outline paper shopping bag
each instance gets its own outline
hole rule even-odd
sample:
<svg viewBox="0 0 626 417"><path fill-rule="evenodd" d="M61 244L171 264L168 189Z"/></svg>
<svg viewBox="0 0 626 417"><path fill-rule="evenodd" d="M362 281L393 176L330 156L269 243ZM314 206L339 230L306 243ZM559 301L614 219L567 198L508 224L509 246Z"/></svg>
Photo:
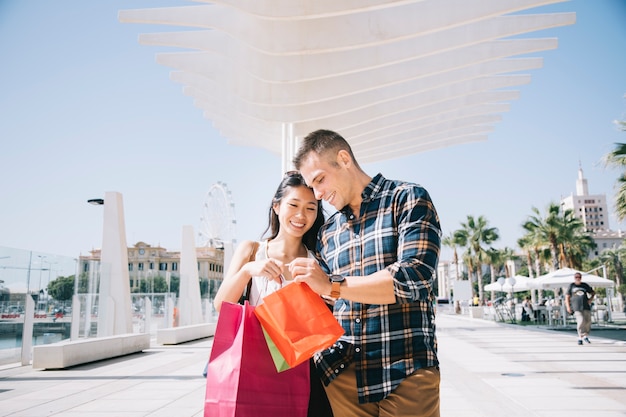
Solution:
<svg viewBox="0 0 626 417"><path fill-rule="evenodd" d="M278 373L274 364L259 322L254 313L254 308L247 303L243 305L223 302L219 316L207 370L204 417L226 417L293 416L306 417L310 391L310 372L308 363Z"/></svg>
<svg viewBox="0 0 626 417"><path fill-rule="evenodd" d="M263 328L264 337L270 351L271 356L275 365L277 372L281 372L290 368L289 364L286 361L278 349L276 345L266 331Z"/></svg>
<svg viewBox="0 0 626 417"><path fill-rule="evenodd" d="M290 367L294 367L304 362L312 357L314 353L330 346L345 332L339 324L326 304L319 295L312 291L306 283L297 282L286 286L264 298L262 304L256 307L255 312L263 328L270 337Z"/></svg>

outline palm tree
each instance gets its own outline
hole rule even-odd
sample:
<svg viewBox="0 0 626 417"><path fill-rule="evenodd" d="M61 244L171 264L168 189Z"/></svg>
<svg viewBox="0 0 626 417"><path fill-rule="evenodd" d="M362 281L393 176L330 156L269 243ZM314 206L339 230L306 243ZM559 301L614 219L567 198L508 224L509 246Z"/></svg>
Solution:
<svg viewBox="0 0 626 417"><path fill-rule="evenodd" d="M519 257L512 248L506 247L500 250L500 251L504 269L505 269L505 275L506 277L510 277L515 274L513 274L511 270L510 272L509 266L506 261L515 261L519 259Z"/></svg>
<svg viewBox="0 0 626 417"><path fill-rule="evenodd" d="M502 249L489 248L486 252L487 258L487 262L490 267L490 271L491 283L496 282L496 275L501 275L504 269L504 277L509 278L514 275L507 264L507 261L519 259L512 248L506 247ZM495 292L491 291L491 300L495 301Z"/></svg>
<svg viewBox="0 0 626 417"><path fill-rule="evenodd" d="M615 207L619 222L626 219L626 172L624 172L617 178L617 192L615 198ZM615 149L605 156L605 165L620 168L626 171L626 143L615 143ZM626 130L626 120L621 122L622 130Z"/></svg>
<svg viewBox="0 0 626 417"><path fill-rule="evenodd" d="M572 235L565 243L566 256L569 264L573 269L583 269L583 263L587 258L591 250L595 249L597 245L593 239L592 234L583 230L579 230Z"/></svg>
<svg viewBox="0 0 626 417"><path fill-rule="evenodd" d="M496 267L501 266L502 260L502 255L499 250L493 248L489 248L486 253L485 259L486 259L489 266L489 275L491 278L491 283L496 282L496 274L497 276ZM496 295L495 291L491 291L491 296L490 298L492 302L496 299Z"/></svg>
<svg viewBox="0 0 626 417"><path fill-rule="evenodd" d="M583 221L574 214L573 210L568 209L563 211L562 215L555 218L555 223L558 227L558 234L557 238L559 247L560 267L565 267L569 266L576 269L581 269L583 261L587 256L590 250L596 246L591 233L586 231Z"/></svg>
<svg viewBox="0 0 626 417"><path fill-rule="evenodd" d="M526 262L527 262L529 278L534 278L533 271L533 260L532 256L534 248L533 240L532 239L532 235L529 233L516 240L518 245L526 255Z"/></svg>
<svg viewBox="0 0 626 417"><path fill-rule="evenodd" d="M466 223L461 223L462 228L455 233L459 237L459 241L464 242L467 247L465 257L474 268L478 286L479 299L483 301L483 285L481 273L482 264L486 263L486 251L483 247L483 244L488 245L499 239L498 229L493 227L488 227L488 222L482 215L475 218L468 214ZM471 272L472 268L467 270Z"/></svg>
<svg viewBox="0 0 626 417"><path fill-rule="evenodd" d="M533 215L529 216L528 220L523 224L523 228L531 233L536 235L536 239L543 245L549 246L552 260L552 266L555 270L559 268L559 248L558 239L561 233L560 205L554 203L550 203L547 209L546 215L542 216L540 212L536 207L532 207Z"/></svg>
<svg viewBox="0 0 626 417"><path fill-rule="evenodd" d="M621 246L616 249L605 249L599 254L599 258L603 264L608 265L610 272L614 272L615 276L616 287L619 295L619 309L624 310L624 304L625 294L623 293L624 289L624 266L622 261L626 256L626 246Z"/></svg>
<svg viewBox="0 0 626 417"><path fill-rule="evenodd" d="M622 173L617 180L617 191L615 199L615 207L619 222L626 219L626 172L622 172ZM604 157L606 167L607 166L613 166L626 171L626 143L615 143L615 149ZM626 131L626 120L614 121L620 130Z"/></svg>
<svg viewBox="0 0 626 417"><path fill-rule="evenodd" d="M453 261L455 265L456 271L456 279L459 280L461 279L459 264L459 259L457 249L457 247L462 246L462 242L455 236L455 232L451 232L451 233L444 237L443 236L442 243L443 245L449 247L453 250Z"/></svg>

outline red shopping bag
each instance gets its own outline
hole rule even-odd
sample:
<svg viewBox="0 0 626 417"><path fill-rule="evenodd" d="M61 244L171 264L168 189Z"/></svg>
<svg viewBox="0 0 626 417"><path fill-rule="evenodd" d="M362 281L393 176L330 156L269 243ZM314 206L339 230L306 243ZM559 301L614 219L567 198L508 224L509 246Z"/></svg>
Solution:
<svg viewBox="0 0 626 417"><path fill-rule="evenodd" d="M305 363L300 366L278 373L269 351L259 322L254 313L254 308L246 301L244 305L224 302L221 307L207 370L204 417L246 417L281 416L288 417L297 416L306 417L310 392L309 364Z"/></svg>
<svg viewBox="0 0 626 417"><path fill-rule="evenodd" d="M263 304L256 307L255 312L262 326L274 343L290 367L294 367L310 359L314 353L330 346L345 332L320 296L310 289L306 283L297 282L288 285L265 297Z"/></svg>

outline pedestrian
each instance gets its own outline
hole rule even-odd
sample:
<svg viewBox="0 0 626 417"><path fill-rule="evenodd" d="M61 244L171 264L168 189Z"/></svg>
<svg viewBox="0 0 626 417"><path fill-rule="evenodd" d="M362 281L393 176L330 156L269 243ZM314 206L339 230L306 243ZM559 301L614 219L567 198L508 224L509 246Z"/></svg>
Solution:
<svg viewBox="0 0 626 417"><path fill-rule="evenodd" d="M317 233L324 220L324 214L321 202L316 199L312 190L306 184L300 173L293 171L285 174L272 200L269 210L269 221L261 242L245 241L240 243L234 253L228 270L214 300L214 307L219 311L224 301L237 303L246 290L248 302L254 306L262 304L264 297L293 281L290 273L286 265L297 257L303 257L314 261L315 257L312 251L315 247ZM311 394L308 417L333 417L324 389L311 361ZM252 252L258 243L258 248L252 257L255 261L250 261Z"/></svg>
<svg viewBox="0 0 626 417"><path fill-rule="evenodd" d="M334 314L346 333L331 347L314 356L335 416L406 416L439 417L440 377L433 308L435 275L440 249L441 233L439 219L428 192L417 184L387 179L381 174L371 177L360 167L348 142L336 132L320 129L305 137L294 159L294 164L314 191L316 198L323 200L338 210L327 221L319 232L317 248L319 263L307 258L299 258L291 262L290 269L296 281L306 282L317 294L334 299Z"/></svg>
<svg viewBox="0 0 626 417"><path fill-rule="evenodd" d="M532 304L530 296L526 296L523 302L522 303L522 321L525 322L531 321L531 319L537 320Z"/></svg>
<svg viewBox="0 0 626 417"><path fill-rule="evenodd" d="M569 314L574 314L577 323L578 345L582 345L583 341L591 343L588 337L591 327L591 309L592 301L595 295L594 290L586 283L582 282L582 274L577 271L574 275L574 282L570 283L566 293L565 300L567 310Z"/></svg>

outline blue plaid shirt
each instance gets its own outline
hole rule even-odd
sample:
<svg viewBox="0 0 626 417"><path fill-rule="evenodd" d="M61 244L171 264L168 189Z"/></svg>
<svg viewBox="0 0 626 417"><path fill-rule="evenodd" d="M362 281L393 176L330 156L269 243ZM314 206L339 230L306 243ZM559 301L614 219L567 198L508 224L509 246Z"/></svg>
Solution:
<svg viewBox="0 0 626 417"><path fill-rule="evenodd" d="M363 191L359 219L353 216L348 206L332 216L320 230L317 249L322 267L329 274L338 274L351 277L369 275L385 268L394 276L395 304L382 305L366 304L339 299L334 305L334 314L346 333L330 348L315 355L317 368L324 383L328 385L351 362L355 363L359 403L380 401L392 392L404 378L420 368L438 366L433 305L433 287L440 248L440 226L438 216L427 191L419 185L389 180L378 174Z"/></svg>

